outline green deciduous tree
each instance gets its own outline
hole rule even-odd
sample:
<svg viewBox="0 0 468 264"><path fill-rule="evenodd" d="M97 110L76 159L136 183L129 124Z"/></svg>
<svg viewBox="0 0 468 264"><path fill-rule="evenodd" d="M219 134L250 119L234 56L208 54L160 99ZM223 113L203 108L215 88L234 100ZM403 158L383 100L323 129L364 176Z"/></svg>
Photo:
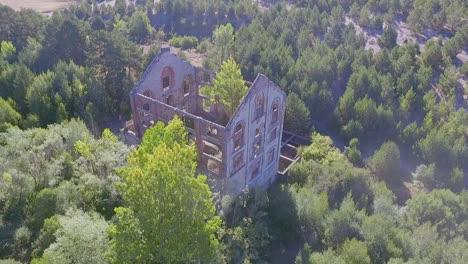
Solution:
<svg viewBox="0 0 468 264"><path fill-rule="evenodd" d="M430 192L417 195L407 202L408 207L405 213L409 226L415 228L427 222L431 224L437 231L438 236L447 240L458 236L462 236L466 237L468 234L468 211L465 209L468 208L468 195L466 192L460 195L455 194L449 190L437 190Z"/></svg>
<svg viewBox="0 0 468 264"><path fill-rule="evenodd" d="M341 246L347 239L359 238L361 225L365 215L364 211L359 211L357 210L353 201L349 195L342 203L339 209L332 212L328 215L325 221L326 230L324 236L324 241L326 245L332 248L337 248Z"/></svg>
<svg viewBox="0 0 468 264"><path fill-rule="evenodd" d="M340 256L345 260L345 263L350 264L370 264L371 262L370 257L369 259L368 251L367 247L365 243L357 240L355 239L351 239L353 240L346 240L343 245L340 252Z"/></svg>
<svg viewBox="0 0 468 264"><path fill-rule="evenodd" d="M339 255L337 255L335 251L331 249L329 249L324 252L320 253L319 252L315 252L311 255L308 263L313 264L325 264L332 263L339 264L343 264L348 263Z"/></svg>
<svg viewBox="0 0 468 264"><path fill-rule="evenodd" d="M14 109L9 101L7 101L0 97L0 132L5 132L7 128L11 126L18 126L21 120L22 119L20 114Z"/></svg>
<svg viewBox="0 0 468 264"><path fill-rule="evenodd" d="M0 44L0 58L3 59L7 60L13 56L16 52L16 49L14 45L10 42L6 41L2 41Z"/></svg>
<svg viewBox="0 0 468 264"><path fill-rule="evenodd" d="M106 263L105 255L108 249L107 223L98 213L86 213L80 210L69 209L64 216L57 216L60 226L55 232L55 242L51 244L44 252L42 258L33 260L32 263L40 264L45 263L78 263L82 264L89 263Z"/></svg>
<svg viewBox="0 0 468 264"><path fill-rule="evenodd" d="M319 163L324 164L331 164L337 161L345 161L344 157L337 148L333 145L333 141L330 137L322 135L314 131L311 136L311 145L299 149L299 152L303 159L307 161L309 160L313 160Z"/></svg>
<svg viewBox="0 0 468 264"><path fill-rule="evenodd" d="M211 192L206 182L206 176L195 176L196 160L196 153L193 145L188 147L187 134L180 119L173 119L166 128L162 122L147 130L139 148L130 154L128 158L128 165L119 172L122 182L117 186L123 197L124 206L115 209L117 218L116 224L111 226L109 230L111 241L110 261L114 263L169 263L181 261L186 262L208 262L213 259L218 243L215 233L220 226L221 221L215 214L215 209L211 200Z"/></svg>
<svg viewBox="0 0 468 264"><path fill-rule="evenodd" d="M30 227L34 232L38 232L43 225L44 220L56 214L58 210L58 206L57 191L53 189L46 188L37 193L32 200L31 204L31 208L29 208L27 217L26 221Z"/></svg>
<svg viewBox="0 0 468 264"><path fill-rule="evenodd" d="M203 92L208 96L213 103L222 103L224 106L227 114L230 118L242 101L248 89L244 82L241 72L237 63L233 59L229 59L222 63L220 72L216 76L213 81L213 87L204 87Z"/></svg>
<svg viewBox="0 0 468 264"><path fill-rule="evenodd" d="M40 233L32 245L33 250L31 256L34 258L40 258L44 252L50 245L56 241L55 233L61 226L57 215L44 220L44 224L40 231Z"/></svg>
<svg viewBox="0 0 468 264"><path fill-rule="evenodd" d="M224 207L225 222L227 226L223 231L223 245L222 250L224 261L231 263L261 262L268 259L268 250L270 245L271 235L269 229L269 215L266 211L269 201L266 191L260 190L249 190L245 189L232 203L229 207Z"/></svg>

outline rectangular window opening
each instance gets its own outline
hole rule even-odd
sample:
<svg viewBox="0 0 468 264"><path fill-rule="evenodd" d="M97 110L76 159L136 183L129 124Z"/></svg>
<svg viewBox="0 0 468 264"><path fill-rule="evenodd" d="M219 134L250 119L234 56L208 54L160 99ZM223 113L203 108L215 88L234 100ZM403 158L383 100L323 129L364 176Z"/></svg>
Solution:
<svg viewBox="0 0 468 264"><path fill-rule="evenodd" d="M251 180L252 179L256 178L259 174L259 168L258 164L252 172L251 176Z"/></svg>
<svg viewBox="0 0 468 264"><path fill-rule="evenodd" d="M183 119L184 123L185 126L191 129L194 129L195 128L194 124L194 120L193 119L188 117L184 117Z"/></svg>
<svg viewBox="0 0 468 264"><path fill-rule="evenodd" d="M243 165L244 167L244 162L243 153L240 153L234 157L233 164L233 174L237 172Z"/></svg>
<svg viewBox="0 0 468 264"><path fill-rule="evenodd" d="M214 138L218 138L218 129L211 126L208 126L207 131L207 135Z"/></svg>
<svg viewBox="0 0 468 264"><path fill-rule="evenodd" d="M254 144L253 145L253 154L254 158L258 157L261 151L261 142L260 140L256 140Z"/></svg>
<svg viewBox="0 0 468 264"><path fill-rule="evenodd" d="M272 149L268 152L267 161L267 163L270 164L274 161L275 154L274 152L274 148Z"/></svg>
<svg viewBox="0 0 468 264"><path fill-rule="evenodd" d="M207 162L207 168L210 172L215 174L218 175L220 174L220 170L219 163L216 161L212 159L208 159Z"/></svg>
<svg viewBox="0 0 468 264"><path fill-rule="evenodd" d="M277 128L274 128L270 133L270 142L274 141L276 139L277 135Z"/></svg>

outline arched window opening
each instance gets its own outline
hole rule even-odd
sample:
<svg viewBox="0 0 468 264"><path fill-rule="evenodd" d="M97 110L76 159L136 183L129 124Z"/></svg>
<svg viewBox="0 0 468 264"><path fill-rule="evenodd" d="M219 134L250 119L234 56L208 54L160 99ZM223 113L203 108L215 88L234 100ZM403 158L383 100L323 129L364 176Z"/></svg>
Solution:
<svg viewBox="0 0 468 264"><path fill-rule="evenodd" d="M272 123L278 121L279 115L279 104L278 100L275 100L274 104L273 102L272 111Z"/></svg>
<svg viewBox="0 0 468 264"><path fill-rule="evenodd" d="M233 137L233 141L234 147L233 146L234 151L236 151L240 149L244 144L244 124L242 123L238 123L235 128Z"/></svg>
<svg viewBox="0 0 468 264"><path fill-rule="evenodd" d="M172 68L168 66L164 68L161 75L162 85L162 89L164 92L169 90L169 89L173 87L174 83L174 72Z"/></svg>
<svg viewBox="0 0 468 264"><path fill-rule="evenodd" d="M167 76L163 77L163 90L168 90L170 87L170 76Z"/></svg>
<svg viewBox="0 0 468 264"><path fill-rule="evenodd" d="M256 108L255 117L258 118L262 116L264 111L264 102L265 100L264 95L265 94L261 93L257 96L256 101Z"/></svg>

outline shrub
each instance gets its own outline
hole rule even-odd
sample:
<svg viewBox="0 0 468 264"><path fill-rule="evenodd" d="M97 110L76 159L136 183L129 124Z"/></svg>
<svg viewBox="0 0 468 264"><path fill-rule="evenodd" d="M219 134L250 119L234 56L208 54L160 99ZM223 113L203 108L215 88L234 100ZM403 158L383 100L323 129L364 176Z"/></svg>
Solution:
<svg viewBox="0 0 468 264"><path fill-rule="evenodd" d="M170 45L178 48L182 48L184 50L193 48L197 47L198 43L198 39L196 37L190 36L175 36L169 40L169 43Z"/></svg>

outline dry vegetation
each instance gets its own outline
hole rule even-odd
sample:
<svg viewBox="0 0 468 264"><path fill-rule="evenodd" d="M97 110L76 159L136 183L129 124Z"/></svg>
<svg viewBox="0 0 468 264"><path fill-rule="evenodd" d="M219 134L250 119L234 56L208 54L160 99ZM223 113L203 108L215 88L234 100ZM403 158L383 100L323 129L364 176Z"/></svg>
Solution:
<svg viewBox="0 0 468 264"><path fill-rule="evenodd" d="M0 4L6 5L16 10L24 8L32 9L39 12L45 13L54 11L58 9L64 8L76 2L76 0L0 0Z"/></svg>

